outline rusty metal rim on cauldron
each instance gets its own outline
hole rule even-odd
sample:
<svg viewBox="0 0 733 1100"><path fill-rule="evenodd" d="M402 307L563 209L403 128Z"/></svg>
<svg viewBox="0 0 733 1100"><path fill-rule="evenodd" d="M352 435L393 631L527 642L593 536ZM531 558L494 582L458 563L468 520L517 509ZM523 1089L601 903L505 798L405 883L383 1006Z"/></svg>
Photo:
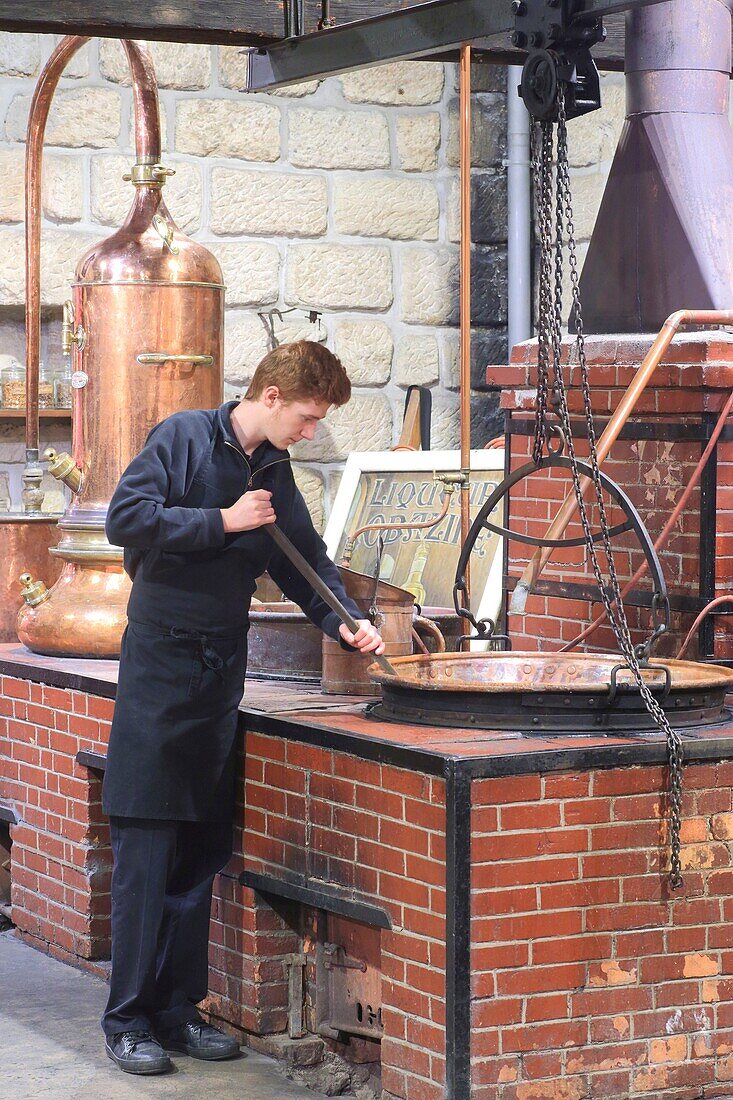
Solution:
<svg viewBox="0 0 733 1100"><path fill-rule="evenodd" d="M618 690L611 692L612 670L623 662L613 654L494 653L447 653L393 658L398 676L388 676L373 664L368 673L382 687L383 699L371 712L375 718L427 725L538 733L549 731L575 733L626 731L640 732L656 728L626 668L617 673ZM674 726L709 725L724 720L726 691L733 690L733 671L724 667L670 659L652 663L647 673L649 684Z"/></svg>

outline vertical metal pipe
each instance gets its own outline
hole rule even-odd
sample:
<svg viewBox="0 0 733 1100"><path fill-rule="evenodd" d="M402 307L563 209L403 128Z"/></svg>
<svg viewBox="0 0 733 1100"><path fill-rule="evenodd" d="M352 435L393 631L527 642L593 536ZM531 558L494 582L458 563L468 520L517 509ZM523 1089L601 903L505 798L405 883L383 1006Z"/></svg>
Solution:
<svg viewBox="0 0 733 1100"><path fill-rule="evenodd" d="M464 474L464 480L461 486L461 543L465 544L470 528L470 490L469 477L471 438L470 423L471 373L471 68L471 46L466 44L461 47L460 60L460 335L460 428L461 468ZM466 575L467 591L470 598L470 575L467 568Z"/></svg>
<svg viewBox="0 0 733 1100"><path fill-rule="evenodd" d="M522 69L518 66L509 66L507 70L507 113L508 127L507 162L508 258L508 344L509 358L514 345L532 336L531 286L530 116L517 90L521 79Z"/></svg>

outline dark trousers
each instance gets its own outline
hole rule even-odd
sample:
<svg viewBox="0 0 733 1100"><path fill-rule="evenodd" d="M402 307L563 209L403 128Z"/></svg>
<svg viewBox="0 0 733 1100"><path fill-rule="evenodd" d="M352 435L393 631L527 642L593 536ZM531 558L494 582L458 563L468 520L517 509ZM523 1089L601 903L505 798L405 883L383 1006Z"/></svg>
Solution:
<svg viewBox="0 0 733 1100"><path fill-rule="evenodd" d="M208 989L208 945L212 887L215 874L227 864L232 851L232 828L229 823L174 821L118 817L110 817L111 839L114 862L112 881L112 964L109 999L101 1024L107 1036L124 1031L165 1029L198 1017L194 1006L206 997Z"/></svg>

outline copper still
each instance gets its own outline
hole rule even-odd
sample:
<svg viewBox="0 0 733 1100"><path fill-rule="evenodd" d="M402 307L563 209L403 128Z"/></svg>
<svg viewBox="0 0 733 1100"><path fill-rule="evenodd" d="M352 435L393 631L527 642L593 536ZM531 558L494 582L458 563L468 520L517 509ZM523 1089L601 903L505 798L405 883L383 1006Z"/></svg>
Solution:
<svg viewBox="0 0 733 1100"><path fill-rule="evenodd" d="M138 42L122 41L131 70L134 97L136 161L127 177L135 190L131 209L123 226L108 239L90 248L78 262L71 300L63 307L62 346L73 362L72 455L46 451L50 471L72 490L73 501L59 522L60 542L51 552L64 563L61 579L49 590L32 576L23 579L26 604L18 619L18 636L30 649L43 654L108 658L118 657L130 585L122 567L122 550L107 543L104 528L109 500L123 470L142 447L152 426L180 409L216 407L222 396L224 294L221 269L211 253L178 230L162 198L162 188L171 171L162 165L157 89L150 55ZM37 498L42 472L38 451L38 376L40 333L40 262L41 166L44 133L53 95L63 68L88 38L75 36L62 39L42 73L31 105L26 156L26 285L27 399L25 499Z"/></svg>

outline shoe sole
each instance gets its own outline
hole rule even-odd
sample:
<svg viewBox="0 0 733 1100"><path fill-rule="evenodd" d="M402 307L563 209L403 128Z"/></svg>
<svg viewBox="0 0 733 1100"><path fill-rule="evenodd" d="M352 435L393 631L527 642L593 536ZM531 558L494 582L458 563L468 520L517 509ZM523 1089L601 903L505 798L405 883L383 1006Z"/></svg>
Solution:
<svg viewBox="0 0 733 1100"><path fill-rule="evenodd" d="M209 1061L226 1060L235 1057L241 1053L240 1049L238 1048L225 1052L213 1050L207 1051L196 1048L192 1049L189 1045L182 1043L177 1043L172 1042L163 1042L161 1044L166 1051L171 1051L186 1054L194 1058Z"/></svg>
<svg viewBox="0 0 733 1100"><path fill-rule="evenodd" d="M125 1064L125 1060L120 1058L113 1053L109 1048L105 1046L105 1050L109 1058L124 1072L136 1075L160 1075L173 1067L170 1059L162 1060L156 1063L149 1063L146 1065L135 1065Z"/></svg>

